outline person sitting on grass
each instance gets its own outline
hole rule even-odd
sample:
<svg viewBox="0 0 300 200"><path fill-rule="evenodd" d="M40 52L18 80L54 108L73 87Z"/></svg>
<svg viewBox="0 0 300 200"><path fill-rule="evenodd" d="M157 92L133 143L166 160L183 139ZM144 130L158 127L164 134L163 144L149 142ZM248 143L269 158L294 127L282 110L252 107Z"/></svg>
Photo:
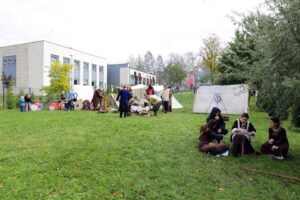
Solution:
<svg viewBox="0 0 300 200"><path fill-rule="evenodd" d="M260 154L254 150L251 144L251 137L254 138L256 137L256 130L250 121L248 121L249 117L248 113L243 113L240 119L237 119L234 123L232 127L232 134L230 138L231 143L232 141L233 147L233 156L237 157L239 155L256 154Z"/></svg>
<svg viewBox="0 0 300 200"><path fill-rule="evenodd" d="M125 84L123 87L124 88L120 90L116 100L119 101L120 98L119 110L120 114L120 117L121 119L124 112L124 118L126 118L128 111L128 102L130 98L130 92L125 88L127 88Z"/></svg>
<svg viewBox="0 0 300 200"><path fill-rule="evenodd" d="M147 95L146 98L146 100L148 100L151 107L152 105L152 109L154 112L154 116L157 116L157 112L160 108L162 104L162 99L159 97L155 95Z"/></svg>
<svg viewBox="0 0 300 200"><path fill-rule="evenodd" d="M215 107L214 106L210 114L207 118L207 124L210 120L215 119L217 121L217 125L216 125L214 130L216 133L226 135L228 133L228 129L226 128L225 127L225 123L221 114L221 110L219 108Z"/></svg>
<svg viewBox="0 0 300 200"><path fill-rule="evenodd" d="M25 103L24 96L21 96L19 100L21 111L21 112L25 112L26 108L25 110Z"/></svg>
<svg viewBox="0 0 300 200"><path fill-rule="evenodd" d="M25 110L30 111L31 109L30 108L31 103L32 105L31 95L30 94L26 94L25 97Z"/></svg>
<svg viewBox="0 0 300 200"><path fill-rule="evenodd" d="M72 90L74 89L70 89L68 93L67 94L67 102L66 106L67 110L74 110L75 103L77 100L78 95L77 93Z"/></svg>
<svg viewBox="0 0 300 200"><path fill-rule="evenodd" d="M280 122L279 118L275 117L270 119L269 137L269 141L265 142L261 147L261 152L264 154L266 154L282 160L282 159L286 158L288 153L289 147L288 139L287 138L285 129L280 126Z"/></svg>
<svg viewBox="0 0 300 200"><path fill-rule="evenodd" d="M228 146L225 144L210 144L213 140L218 139L216 140L221 140L227 137L224 135L215 133L215 131L214 131L217 125L217 120L213 119L206 123L208 124L202 126L200 130L199 145L199 150L202 152L209 153L213 155L220 156L228 156L229 152L228 150Z"/></svg>
<svg viewBox="0 0 300 200"><path fill-rule="evenodd" d="M66 101L65 91L62 91L61 94L61 100L60 98L61 102L62 102Z"/></svg>

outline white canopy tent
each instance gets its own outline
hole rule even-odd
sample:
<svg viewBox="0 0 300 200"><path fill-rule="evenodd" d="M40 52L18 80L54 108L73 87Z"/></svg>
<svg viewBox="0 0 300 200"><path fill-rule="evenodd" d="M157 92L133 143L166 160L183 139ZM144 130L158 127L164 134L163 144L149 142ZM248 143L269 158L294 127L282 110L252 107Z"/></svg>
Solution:
<svg viewBox="0 0 300 200"><path fill-rule="evenodd" d="M237 85L215 86L200 86L195 94L193 108L193 113L210 113L213 107L217 107L221 110L223 114L241 114L248 111L248 100L249 90L247 85L241 84L242 85Z"/></svg>
<svg viewBox="0 0 300 200"><path fill-rule="evenodd" d="M156 95L160 97L162 94L164 87L163 85L155 85L153 86L155 95ZM173 95L172 96L172 109L176 109L183 108L183 107Z"/></svg>
<svg viewBox="0 0 300 200"><path fill-rule="evenodd" d="M91 101L93 97L94 92L94 88L91 86L85 86L75 85L73 86L74 92L76 92L78 95L77 99L87 100Z"/></svg>
<svg viewBox="0 0 300 200"><path fill-rule="evenodd" d="M144 85L140 84L139 85L133 86L131 87L133 95L133 97L137 97L139 99L144 99L146 94L146 91L148 87Z"/></svg>

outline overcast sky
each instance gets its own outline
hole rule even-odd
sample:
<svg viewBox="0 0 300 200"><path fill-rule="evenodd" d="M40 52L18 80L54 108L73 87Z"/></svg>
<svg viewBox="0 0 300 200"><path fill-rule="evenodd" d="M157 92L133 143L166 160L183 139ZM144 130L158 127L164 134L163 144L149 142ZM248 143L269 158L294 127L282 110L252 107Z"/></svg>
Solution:
<svg viewBox="0 0 300 200"><path fill-rule="evenodd" d="M214 33L220 38L223 43L230 41L233 37L235 28L231 21L227 16L232 15L232 11L245 12L253 10L258 7L264 0L0 0L0 46L42 40L46 40L107 58L110 63L126 62L129 55L143 54L149 49L156 57L159 53L165 57L172 52L182 54L189 51L197 52L201 46L203 38L207 37L210 33Z"/></svg>

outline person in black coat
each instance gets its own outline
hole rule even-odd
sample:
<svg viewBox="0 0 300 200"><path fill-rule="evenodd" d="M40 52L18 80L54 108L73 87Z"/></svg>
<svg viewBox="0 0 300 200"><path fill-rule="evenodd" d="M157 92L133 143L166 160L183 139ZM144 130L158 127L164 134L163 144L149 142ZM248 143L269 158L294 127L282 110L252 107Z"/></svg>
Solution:
<svg viewBox="0 0 300 200"><path fill-rule="evenodd" d="M128 111L128 102L130 98L130 94L128 90L125 88L127 88L126 85L124 85L122 90L120 90L118 96L117 95L117 100L118 102L120 98L119 112L120 110L120 117L121 119L124 112L124 118L126 118Z"/></svg>
<svg viewBox="0 0 300 200"><path fill-rule="evenodd" d="M221 114L221 110L219 108L215 107L214 106L210 114L207 118L207 124L210 120L214 119L218 122L215 123L217 123L213 131L217 132L215 133L226 135L228 133L228 129L226 128L225 127L225 123Z"/></svg>
<svg viewBox="0 0 300 200"><path fill-rule="evenodd" d="M30 94L26 94L24 99L25 101L25 111L27 108L27 112L28 111L32 110L30 108L31 103L32 105L31 95Z"/></svg>

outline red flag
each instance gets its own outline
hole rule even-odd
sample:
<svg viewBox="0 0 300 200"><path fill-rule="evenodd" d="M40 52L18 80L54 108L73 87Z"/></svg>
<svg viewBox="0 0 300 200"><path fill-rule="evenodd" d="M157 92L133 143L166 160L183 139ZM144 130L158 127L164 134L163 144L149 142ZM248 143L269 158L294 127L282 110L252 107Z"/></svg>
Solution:
<svg viewBox="0 0 300 200"><path fill-rule="evenodd" d="M194 74L192 74L187 83L191 88L194 84Z"/></svg>

